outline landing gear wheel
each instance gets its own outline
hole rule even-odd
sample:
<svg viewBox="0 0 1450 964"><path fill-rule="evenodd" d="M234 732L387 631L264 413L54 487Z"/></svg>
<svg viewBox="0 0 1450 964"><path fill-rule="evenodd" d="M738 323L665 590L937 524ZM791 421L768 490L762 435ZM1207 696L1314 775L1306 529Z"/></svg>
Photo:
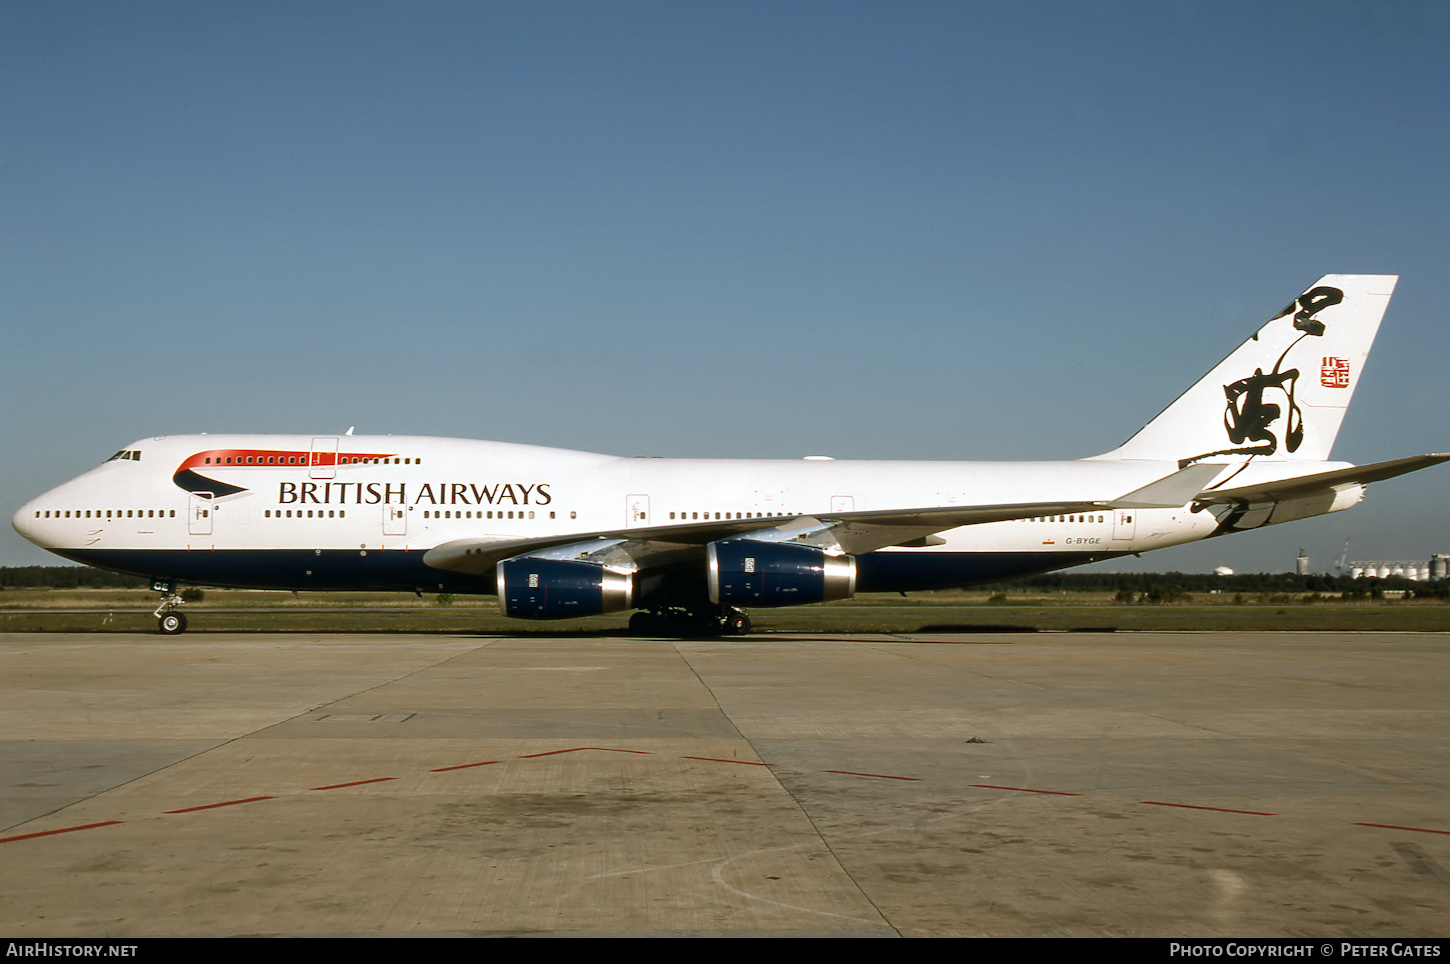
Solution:
<svg viewBox="0 0 1450 964"><path fill-rule="evenodd" d="M724 634L740 636L749 635L751 628L751 622L747 614L741 613L731 613L725 617L724 626Z"/></svg>
<svg viewBox="0 0 1450 964"><path fill-rule="evenodd" d="M187 625L185 614L171 612L159 617L159 632L164 635L178 635L186 631Z"/></svg>
<svg viewBox="0 0 1450 964"><path fill-rule="evenodd" d="M656 614L646 611L641 611L633 614L629 621L629 631L634 634L644 636L656 635L660 630L661 619Z"/></svg>

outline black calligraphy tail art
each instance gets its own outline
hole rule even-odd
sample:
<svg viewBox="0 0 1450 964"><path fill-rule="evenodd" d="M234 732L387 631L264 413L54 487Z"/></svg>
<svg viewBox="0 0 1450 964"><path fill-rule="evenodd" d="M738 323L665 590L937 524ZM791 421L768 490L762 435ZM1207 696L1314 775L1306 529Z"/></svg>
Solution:
<svg viewBox="0 0 1450 964"><path fill-rule="evenodd" d="M1329 275L1304 292L1120 448L1101 457L1170 460L1185 466L1208 459L1231 463L1252 459L1326 461L1395 284L1396 277Z"/></svg>

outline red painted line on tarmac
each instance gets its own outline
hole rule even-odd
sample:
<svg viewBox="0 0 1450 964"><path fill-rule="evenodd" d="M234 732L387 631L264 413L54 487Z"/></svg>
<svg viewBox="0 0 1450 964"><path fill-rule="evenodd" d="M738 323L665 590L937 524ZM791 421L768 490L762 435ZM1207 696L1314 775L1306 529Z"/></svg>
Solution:
<svg viewBox="0 0 1450 964"><path fill-rule="evenodd" d="M119 820L106 821L51 830L24 834L0 838L1 843L30 839L88 829L120 824L126 822Z"/></svg>
<svg viewBox="0 0 1450 964"><path fill-rule="evenodd" d="M313 790L328 790L362 785L374 783L391 781L399 778L385 777L350 782L333 785L309 788Z"/></svg>
<svg viewBox="0 0 1450 964"><path fill-rule="evenodd" d="M503 762L499 760L492 760L445 767L433 769L427 772L443 772L490 765Z"/></svg>
<svg viewBox="0 0 1450 964"><path fill-rule="evenodd" d="M651 755L651 751L643 751L615 748L584 746L524 755L517 758L522 759L528 759L587 750L595 750L611 752L620 752L645 755Z"/></svg>
<svg viewBox="0 0 1450 964"><path fill-rule="evenodd" d="M910 781L918 781L921 779L911 777L860 772L853 771L831 770L824 770L820 772L869 777Z"/></svg>
<svg viewBox="0 0 1450 964"><path fill-rule="evenodd" d="M1386 829L1392 829L1416 832L1423 832L1441 834L1450 834L1450 830L1443 830L1383 824L1362 822L1357 822L1352 825Z"/></svg>
<svg viewBox="0 0 1450 964"><path fill-rule="evenodd" d="M681 759L687 759L711 762L718 762L769 767L771 764L762 762L737 760L718 758L710 758L694 756L682 756Z"/></svg>
<svg viewBox="0 0 1450 964"><path fill-rule="evenodd" d="M976 784L972 784L971 787L996 789L1043 794L1071 796L1077 796L1082 795L1078 793L1014 787L994 785Z"/></svg>
<svg viewBox="0 0 1450 964"><path fill-rule="evenodd" d="M259 796L250 798L240 799L193 807L162 812L166 814L179 814L212 809L265 800L276 799L272 796Z"/></svg>
<svg viewBox="0 0 1450 964"><path fill-rule="evenodd" d="M1211 811L1256 815L1273 816L1278 814L1273 813L1235 809L1154 801L1139 801L1143 804Z"/></svg>

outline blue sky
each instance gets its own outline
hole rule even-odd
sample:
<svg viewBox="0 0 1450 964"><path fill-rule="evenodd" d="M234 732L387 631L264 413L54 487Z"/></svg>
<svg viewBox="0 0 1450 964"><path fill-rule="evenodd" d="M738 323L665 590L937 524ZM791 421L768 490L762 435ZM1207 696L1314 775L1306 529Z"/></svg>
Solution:
<svg viewBox="0 0 1450 964"><path fill-rule="evenodd" d="M235 431L429 434L522 441L630 455L966 459L1073 458L1113 448L1310 282L1328 271L1403 275L1334 455L1358 463L1450 448L1445 424L1450 190L1450 6L1431 3L915 2L137 3L8 1L0 5L0 385L5 512L145 435ZM1355 511L1144 557L1138 568L1285 570L1301 544L1326 567L1349 536L1353 558L1419 558L1450 549L1442 469L1376 485ZM51 561L5 527L0 565Z"/></svg>

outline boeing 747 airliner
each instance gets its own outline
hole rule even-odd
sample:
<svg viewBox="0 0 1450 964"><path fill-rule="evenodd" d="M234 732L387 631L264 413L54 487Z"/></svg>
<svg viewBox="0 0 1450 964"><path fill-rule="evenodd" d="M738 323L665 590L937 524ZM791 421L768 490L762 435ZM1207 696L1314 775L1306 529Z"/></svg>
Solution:
<svg viewBox="0 0 1450 964"><path fill-rule="evenodd" d="M1346 509L1360 501L1366 485L1450 459L1450 454L1425 455L1360 466L1327 460L1397 277L1331 274L1315 283L1123 445L1101 456L1054 462L915 462L637 459L506 443L423 437L221 435L159 436L130 443L98 467L24 504L12 521L23 537L69 560L149 578L164 598L156 613L163 634L185 631L178 590L185 585L293 590L376 590L493 594L511 618L553 619L638 609L630 625L643 633L748 633L747 610L849 598L859 592L901 592L964 586L1049 571Z"/></svg>

